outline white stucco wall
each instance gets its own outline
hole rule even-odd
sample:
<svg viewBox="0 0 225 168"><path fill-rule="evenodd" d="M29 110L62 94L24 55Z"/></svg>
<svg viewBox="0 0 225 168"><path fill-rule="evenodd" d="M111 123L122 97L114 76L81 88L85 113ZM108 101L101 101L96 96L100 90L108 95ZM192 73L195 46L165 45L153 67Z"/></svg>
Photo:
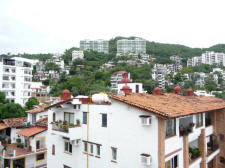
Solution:
<svg viewBox="0 0 225 168"><path fill-rule="evenodd" d="M152 116L152 125L148 126L142 126L141 121L139 115L148 115L149 113L140 110L118 102L116 101L112 101L112 105L90 105L90 112L89 141L94 143L101 144L101 154L100 158L95 157L96 153L96 145L94 145L94 156L89 156L89 168L104 167L118 168L123 167L144 167L141 163L141 158L140 154L144 153L152 155L152 167L158 167L158 159L157 161L158 153L158 122L156 117ZM47 141L48 148L50 152L48 154L48 166L53 167L56 165L63 166L63 164L72 167L83 168L86 164L86 156L83 152L84 147L83 142L78 146L73 146L73 150L72 154L68 154L64 153L64 141L62 136L57 135L53 135L50 130L51 124L49 124L49 128ZM76 110L58 108L56 114L56 120L60 119L63 120L63 112L75 111ZM80 118L82 122L82 111L87 112L87 105L82 105L81 110L75 112L75 118ZM112 154L111 147L117 148L117 163L111 162L112 158ZM108 124L107 128L101 126L102 121L102 113L106 113L107 115ZM82 126L82 140L86 140L86 126L84 123ZM55 146L55 155L51 155L52 144L56 145ZM52 109L49 113L49 122L53 121L52 120Z"/></svg>

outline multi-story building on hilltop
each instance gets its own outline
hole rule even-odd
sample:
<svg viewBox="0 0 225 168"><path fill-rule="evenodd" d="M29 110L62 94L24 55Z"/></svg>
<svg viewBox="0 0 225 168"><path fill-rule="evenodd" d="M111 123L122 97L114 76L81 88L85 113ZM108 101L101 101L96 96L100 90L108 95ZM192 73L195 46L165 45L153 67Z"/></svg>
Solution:
<svg viewBox="0 0 225 168"><path fill-rule="evenodd" d="M225 54L223 53L219 53L212 51L206 51L206 52L201 55L202 56L195 57L188 59L187 64L187 66L197 66L202 64L215 65L221 65L225 66Z"/></svg>
<svg viewBox="0 0 225 168"><path fill-rule="evenodd" d="M75 50L72 52L72 61L75 61L73 60L80 58L78 59L83 59L84 58L84 54L83 51L79 51Z"/></svg>
<svg viewBox="0 0 225 168"><path fill-rule="evenodd" d="M18 57L10 58L12 59L0 57L0 91L4 92L7 99L11 102L19 103L23 106L26 102L31 96L31 92L32 72L33 69L32 60L27 59Z"/></svg>
<svg viewBox="0 0 225 168"><path fill-rule="evenodd" d="M99 52L108 53L109 48L109 44L107 40L100 40L102 39L96 40L89 40L85 39L87 40L81 40L80 43L80 49L83 50L91 50Z"/></svg>
<svg viewBox="0 0 225 168"><path fill-rule="evenodd" d="M48 156L48 167L81 168L88 166L89 168L104 167L111 167L115 168L128 167L133 167L144 168L148 167L155 168L175 168L179 167L186 168L225 168L225 150L224 143L225 129L224 125L225 113L225 101L214 97L196 97L191 89L186 90L186 95L182 97L182 90L177 86L173 89L173 93L163 94L158 87L153 90L153 94L139 93L133 93L126 83L122 88L123 94L112 94L107 96L106 94L96 94L91 97L82 97L72 98L68 90L63 91L60 101L55 103L48 107L48 118L49 118L47 143L49 151Z"/></svg>
<svg viewBox="0 0 225 168"><path fill-rule="evenodd" d="M139 38L135 38L134 40L124 39L118 40L117 43L117 55L120 56L126 55L130 53L141 54L145 54L146 52L146 40Z"/></svg>

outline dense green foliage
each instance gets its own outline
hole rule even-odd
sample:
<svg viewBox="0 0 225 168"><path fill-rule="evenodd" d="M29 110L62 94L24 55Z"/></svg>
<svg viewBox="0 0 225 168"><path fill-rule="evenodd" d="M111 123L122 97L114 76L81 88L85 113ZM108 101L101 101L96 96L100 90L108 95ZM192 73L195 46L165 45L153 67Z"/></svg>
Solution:
<svg viewBox="0 0 225 168"><path fill-rule="evenodd" d="M56 63L52 62L49 62L45 64L45 70L48 71L53 70L59 72L60 68Z"/></svg>
<svg viewBox="0 0 225 168"><path fill-rule="evenodd" d="M13 103L9 103L5 98L4 93L0 92L0 120L7 118L19 117L23 117L27 115L26 114L25 111L23 107L21 107L21 105Z"/></svg>
<svg viewBox="0 0 225 168"><path fill-rule="evenodd" d="M34 108L34 105L39 105L39 104L38 100L34 97L30 97L27 102L26 101L25 108L26 110L30 110Z"/></svg>

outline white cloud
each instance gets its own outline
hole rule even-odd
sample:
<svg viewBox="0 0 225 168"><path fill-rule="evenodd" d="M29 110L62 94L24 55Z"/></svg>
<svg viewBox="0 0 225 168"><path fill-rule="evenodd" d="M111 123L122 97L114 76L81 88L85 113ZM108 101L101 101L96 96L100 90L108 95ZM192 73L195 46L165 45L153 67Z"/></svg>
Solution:
<svg viewBox="0 0 225 168"><path fill-rule="evenodd" d="M0 53L9 52L23 52L23 50L37 52L62 52L67 48L74 46L79 46L79 40L88 38L91 39L109 39L118 35L125 36L139 36L152 41L183 44L193 47L207 47L219 43L225 43L225 37L223 19L225 12L223 8L224 4L223 0L169 0L93 0L30 0L0 0L0 44L1 48Z"/></svg>

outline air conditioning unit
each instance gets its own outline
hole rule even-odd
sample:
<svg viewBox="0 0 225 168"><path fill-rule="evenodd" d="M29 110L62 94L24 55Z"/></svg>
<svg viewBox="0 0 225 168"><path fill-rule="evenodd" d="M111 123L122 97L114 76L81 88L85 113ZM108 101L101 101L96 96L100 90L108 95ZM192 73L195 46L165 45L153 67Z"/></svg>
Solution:
<svg viewBox="0 0 225 168"><path fill-rule="evenodd" d="M79 146L81 140L79 139L75 139L77 140L72 140L72 144L75 146Z"/></svg>
<svg viewBox="0 0 225 168"><path fill-rule="evenodd" d="M151 125L152 121L152 117L150 116L144 116L142 117L141 118L141 122L143 126L147 126Z"/></svg>
<svg viewBox="0 0 225 168"><path fill-rule="evenodd" d="M151 166L152 162L152 159L150 155L146 154L142 154L141 157L141 163L146 166Z"/></svg>

